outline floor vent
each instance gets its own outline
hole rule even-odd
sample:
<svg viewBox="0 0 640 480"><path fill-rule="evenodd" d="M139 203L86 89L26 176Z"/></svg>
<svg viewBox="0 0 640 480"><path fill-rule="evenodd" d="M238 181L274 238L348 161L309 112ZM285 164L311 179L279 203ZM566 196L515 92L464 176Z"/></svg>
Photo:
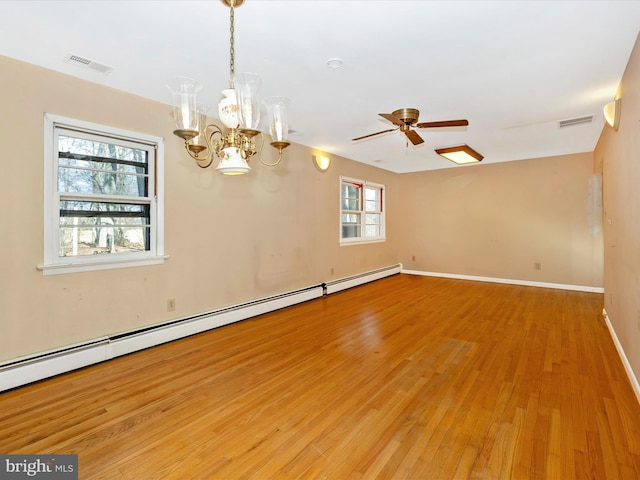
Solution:
<svg viewBox="0 0 640 480"><path fill-rule="evenodd" d="M586 123L590 123L593 121L594 115L589 115L585 116L577 117L564 120L560 120L558 123L560 128Z"/></svg>
<svg viewBox="0 0 640 480"><path fill-rule="evenodd" d="M85 68L91 69L99 72L105 75L107 75L113 72L114 68L77 55L70 54L64 59L67 63Z"/></svg>

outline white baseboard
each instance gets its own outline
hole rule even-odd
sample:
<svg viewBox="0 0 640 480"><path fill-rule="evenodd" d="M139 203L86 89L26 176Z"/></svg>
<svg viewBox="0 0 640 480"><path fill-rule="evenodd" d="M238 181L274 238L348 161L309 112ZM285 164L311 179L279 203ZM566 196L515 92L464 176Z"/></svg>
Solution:
<svg viewBox="0 0 640 480"><path fill-rule="evenodd" d="M392 266L296 291L270 297L186 318L177 319L172 321L114 335L95 339L81 344L72 345L26 357L17 358L0 363L0 392L134 352L216 328L313 299L401 272L401 264Z"/></svg>
<svg viewBox="0 0 640 480"><path fill-rule="evenodd" d="M604 293L604 288L600 287L585 286L565 284L550 283L511 279L507 279L488 277L464 275L434 272L411 270L402 269L401 273L437 277L457 279L477 281L496 283L547 288L578 291L582 291L596 293Z"/></svg>
<svg viewBox="0 0 640 480"><path fill-rule="evenodd" d="M626 372L639 404L640 402L640 385L623 348L621 344L605 309L603 309L603 316L619 355L623 363Z"/></svg>

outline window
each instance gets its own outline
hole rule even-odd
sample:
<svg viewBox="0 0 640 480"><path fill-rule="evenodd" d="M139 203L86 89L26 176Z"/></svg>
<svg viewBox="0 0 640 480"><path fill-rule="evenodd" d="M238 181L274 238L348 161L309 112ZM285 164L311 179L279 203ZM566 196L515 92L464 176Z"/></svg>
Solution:
<svg viewBox="0 0 640 480"><path fill-rule="evenodd" d="M98 125L45 113L45 214L44 265L40 266L45 274L63 273L161 263L164 259L163 248L163 193L162 184L163 146L161 138Z"/></svg>
<svg viewBox="0 0 640 480"><path fill-rule="evenodd" d="M357 243L385 240L384 217L384 186L359 180L350 179L342 177L341 182L341 233L340 240L342 244Z"/></svg>

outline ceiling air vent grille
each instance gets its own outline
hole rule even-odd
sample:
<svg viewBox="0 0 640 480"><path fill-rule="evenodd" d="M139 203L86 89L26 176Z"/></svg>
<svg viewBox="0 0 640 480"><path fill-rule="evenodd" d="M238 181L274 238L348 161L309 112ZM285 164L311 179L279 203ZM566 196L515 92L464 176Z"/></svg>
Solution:
<svg viewBox="0 0 640 480"><path fill-rule="evenodd" d="M71 64L85 68L91 69L97 71L106 75L110 74L115 68L91 60L74 54L69 54L65 59L66 62Z"/></svg>
<svg viewBox="0 0 640 480"><path fill-rule="evenodd" d="M558 123L560 128L586 123L590 123L593 121L594 115L589 115L583 116L564 120L560 120Z"/></svg>

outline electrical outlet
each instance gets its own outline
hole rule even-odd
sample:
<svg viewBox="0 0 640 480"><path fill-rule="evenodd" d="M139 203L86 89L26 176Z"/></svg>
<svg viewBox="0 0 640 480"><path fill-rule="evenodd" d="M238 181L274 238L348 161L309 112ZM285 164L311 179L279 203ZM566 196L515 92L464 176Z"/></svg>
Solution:
<svg viewBox="0 0 640 480"><path fill-rule="evenodd" d="M413 256L412 257L412 261L415 261L416 259L415 255Z"/></svg>
<svg viewBox="0 0 640 480"><path fill-rule="evenodd" d="M541 270L541 263L539 262L534 262L534 269L537 270Z"/></svg>
<svg viewBox="0 0 640 480"><path fill-rule="evenodd" d="M333 275L334 273L334 268L332 267L330 271L330 274Z"/></svg>
<svg viewBox="0 0 640 480"><path fill-rule="evenodd" d="M171 298L169 299L167 299L167 310L168 312L175 311L175 299Z"/></svg>

